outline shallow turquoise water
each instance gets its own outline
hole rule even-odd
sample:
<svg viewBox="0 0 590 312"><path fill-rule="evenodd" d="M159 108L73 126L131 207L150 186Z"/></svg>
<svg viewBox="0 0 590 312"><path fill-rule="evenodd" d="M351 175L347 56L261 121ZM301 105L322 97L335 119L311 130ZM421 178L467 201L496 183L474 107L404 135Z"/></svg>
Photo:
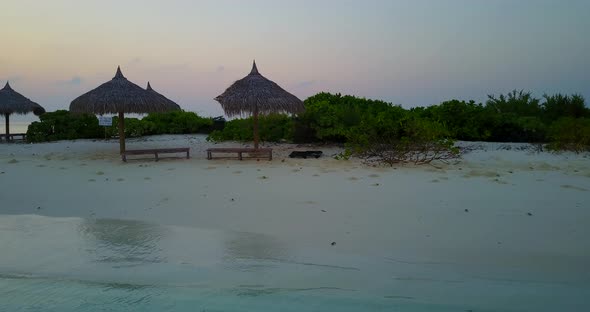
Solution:
<svg viewBox="0 0 590 312"><path fill-rule="evenodd" d="M522 268L411 261L392 251L363 255L340 253L331 248L315 249L262 234L218 231L181 227L162 226L143 222L105 219L56 218L27 215L23 216L0 216L0 311L470 311L577 311L590 310L590 283L587 272L572 272L571 276L559 276Z"/></svg>

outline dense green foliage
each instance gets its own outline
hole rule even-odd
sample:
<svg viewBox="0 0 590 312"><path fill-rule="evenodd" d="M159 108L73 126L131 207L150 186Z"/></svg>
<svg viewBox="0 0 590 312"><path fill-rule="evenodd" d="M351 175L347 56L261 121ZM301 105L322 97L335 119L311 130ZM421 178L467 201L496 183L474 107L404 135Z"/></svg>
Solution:
<svg viewBox="0 0 590 312"><path fill-rule="evenodd" d="M125 118L125 137L137 137L149 135L172 134L206 133L210 132L213 122L211 118L205 118L198 116L195 112L174 111L163 113L151 113L142 119L132 118ZM113 117L113 125L109 130L111 135L116 135L118 131L117 125L118 123L118 117Z"/></svg>
<svg viewBox="0 0 590 312"><path fill-rule="evenodd" d="M27 138L30 142L36 142L60 140L67 140L83 138L95 138L104 136L104 129L98 125L98 120L94 115L84 114L70 114L70 112L65 110L58 110L58 111L46 113L39 116L40 122L34 122L28 127Z"/></svg>
<svg viewBox="0 0 590 312"><path fill-rule="evenodd" d="M426 108L419 107L412 110L414 113L423 118L439 122L444 124L449 132L449 135L460 140L487 140L491 135L490 129L486 125L492 123L486 116L486 112L485 107L481 104L477 104L473 101L467 102L454 100L444 102L439 105L433 106Z"/></svg>
<svg viewBox="0 0 590 312"><path fill-rule="evenodd" d="M475 141L557 143L557 140L563 140L566 136L556 135L560 131L566 131L568 122L579 124L581 132L583 122L578 122L579 118L590 117L590 110L585 106L583 97L578 95L566 96L559 94L550 96L545 94L543 103L538 99L532 97L530 93L513 91L507 95L502 95L498 97L490 96L485 105L455 100L444 102L439 105L415 109L422 117L442 122L448 127L452 137L460 140ZM565 144L550 144L561 149L572 144L562 142ZM556 128L555 124L559 122L561 126Z"/></svg>
<svg viewBox="0 0 590 312"><path fill-rule="evenodd" d="M151 113L140 121L152 126L153 131L147 134L177 134L200 133L206 133L213 124L212 118L203 118L192 112L176 111L165 113Z"/></svg>
<svg viewBox="0 0 590 312"><path fill-rule="evenodd" d="M542 116L545 122L550 122L555 121L563 117L580 118L586 117L586 118L590 117L590 110L585 106L585 102L583 97L579 95L568 96L566 95L557 94L555 95L544 95L545 101L542 106L543 111Z"/></svg>
<svg viewBox="0 0 590 312"><path fill-rule="evenodd" d="M459 150L454 147L454 143L446 126L439 122L418 117L410 112L401 113L395 109L389 110L398 114L388 116L382 113L362 121L355 131L351 131L348 138L347 153L357 155L368 161L373 161L391 165L401 162L411 162L415 164L429 163L435 160L440 160L444 161L456 158L459 154Z"/></svg>
<svg viewBox="0 0 590 312"><path fill-rule="evenodd" d="M586 123L583 118L590 118L590 110L585 105L583 97L579 95L545 95L541 101L525 91L513 91L505 95L494 96L490 95L485 103L480 103L452 100L437 105L407 109L381 101L371 100L338 94L320 93L305 100L306 112L293 118L285 117L283 131L276 131L273 136L263 136L263 141L323 142L344 143L355 148L375 142L420 141L417 136L430 137L430 141L446 142L450 138L459 140L476 141L553 143L549 145L560 149L578 147L574 150L580 150L579 146L587 146L582 135L586 130ZM216 141L225 140L247 141L252 139L251 119L231 121L226 129L215 133L210 138ZM578 130L572 131L568 128L570 124ZM422 131L415 131L420 124ZM261 125L267 123L261 119ZM279 121L276 116L272 121Z"/></svg>
<svg viewBox="0 0 590 312"><path fill-rule="evenodd" d="M563 117L590 117L590 110L585 107L583 98L579 95L569 96L557 95L544 97L544 103L524 91L513 91L506 95L490 96L486 104L453 100L444 102L438 105L414 108L409 110L383 102L323 93L310 97L305 101L306 111L298 120L296 127L306 129L307 137L314 141L346 141L347 133L362 121L380 128L385 120L398 120L405 115L442 123L449 132L449 136L459 140L513 142L547 142L547 132L552 123Z"/></svg>
<svg viewBox="0 0 590 312"><path fill-rule="evenodd" d="M113 126L104 128L98 125L98 120L96 116L88 114L74 114L64 110L59 110L54 112L46 113L40 116L40 121L32 123L29 127L27 133L27 139L31 142L38 142L59 140L86 139L111 137L118 135L118 117L113 117ZM140 120L136 118L125 118L125 135L128 137L137 137L145 135L166 134L201 133L207 133L211 131L213 126L213 122L211 118L206 118L200 117L193 112L175 111L166 113L153 113Z"/></svg>
<svg viewBox="0 0 590 312"><path fill-rule="evenodd" d="M385 102L357 98L352 96L333 95L328 93L320 93L305 100L306 112L294 118L287 116L273 115L260 118L260 132L262 141L278 141L283 140L299 142L333 142L346 143L348 155L354 154L372 161L384 162L389 164L408 161L416 163L427 163L436 159L447 159L456 154L449 132L442 123L419 117L416 113ZM224 130L213 132L208 139L216 141L229 140L248 141L252 140L252 118L229 121ZM435 154L424 151L436 150Z"/></svg>
<svg viewBox="0 0 590 312"><path fill-rule="evenodd" d="M585 151L590 151L590 118L583 118L563 117L552 124L549 133L550 141L549 148L556 150L569 150L578 152Z"/></svg>
<svg viewBox="0 0 590 312"><path fill-rule="evenodd" d="M307 136L297 138L304 141L314 137L318 140L325 141L335 141L347 143L346 155L358 155L368 161L374 161L392 165L399 162L428 163L434 160L443 160L453 158L458 152L453 147L450 133L446 126L440 122L421 117L418 113L385 102L357 98L350 96L333 95L322 93L305 100L306 111L297 121L297 127L307 129Z"/></svg>
<svg viewBox="0 0 590 312"><path fill-rule="evenodd" d="M334 95L327 93L320 93L305 100L304 103L306 110L297 120L296 125L296 133L295 140L300 142L313 141L340 142L346 142L361 123L372 123L377 120L369 120L381 114L381 120L390 119L396 120L399 116L393 116L396 112L401 114L404 110L398 106L393 106L383 101L362 99L357 98L353 96L342 96L339 94Z"/></svg>
<svg viewBox="0 0 590 312"><path fill-rule="evenodd" d="M518 142L543 142L546 137L547 124L543 123L543 110L538 99L532 97L530 93L512 91L508 95L490 96L485 105L476 103L472 101L468 102L455 100L444 102L439 105L415 109L422 117L441 122L447 125L453 137L460 140L475 141Z"/></svg>
<svg viewBox="0 0 590 312"><path fill-rule="evenodd" d="M293 119L285 115L274 114L266 116L259 116L259 130L260 140L263 141L277 142L283 140L291 141L293 137ZM253 121L252 117L242 119L236 119L226 122L223 130L216 130L210 133L208 140L216 142L229 140L236 141L253 141Z"/></svg>
<svg viewBox="0 0 590 312"><path fill-rule="evenodd" d="M438 143L437 147L449 146L450 140L514 142L549 143L549 148L579 151L590 149L590 110L585 104L584 98L579 95L546 95L539 99L524 91L514 91L504 95L495 96L490 95L485 103L479 103L454 100L446 101L437 105L407 109L381 101L327 93L319 93L304 100L306 111L299 116L273 115L260 117L259 125L261 141L270 142L286 141L300 143L345 143L351 151L366 151L392 146L399 150L419 149L419 142ZM126 118L126 136L131 137L159 134L210 133L208 139L214 141L234 140L239 141L251 141L253 137L253 118L237 119L221 124L214 123L211 118L203 118L191 112L174 112L150 114L142 119ZM75 115L65 111L57 111L40 116L41 121L29 125L28 139L33 142L66 139L89 138L104 138L106 129L98 126L96 117L89 115ZM115 116L113 127L106 128L109 137L117 134L117 119Z"/></svg>

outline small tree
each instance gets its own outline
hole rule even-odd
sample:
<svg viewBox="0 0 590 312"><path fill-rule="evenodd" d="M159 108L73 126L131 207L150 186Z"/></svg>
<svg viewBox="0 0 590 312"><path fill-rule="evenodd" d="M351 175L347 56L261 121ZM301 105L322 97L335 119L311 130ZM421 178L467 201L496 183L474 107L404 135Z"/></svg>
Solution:
<svg viewBox="0 0 590 312"><path fill-rule="evenodd" d="M573 118L590 117L590 110L585 105L585 101L583 96L575 94L571 96L559 94L551 95L544 94L545 102L542 104L544 120L548 122L556 121L562 117L571 117Z"/></svg>
<svg viewBox="0 0 590 312"><path fill-rule="evenodd" d="M590 119L584 118L579 118L563 117L551 125L549 137L551 141L548 147L554 150L568 150L576 152L590 151Z"/></svg>
<svg viewBox="0 0 590 312"><path fill-rule="evenodd" d="M349 139L348 153L359 156L367 162L376 162L392 166L398 163L428 164L434 161L441 161L446 162L460 157L460 150L454 146L454 141L449 138L449 132L442 123L407 116L400 120L380 120L367 121L358 129L354 133ZM376 124L380 125L377 127L370 127Z"/></svg>

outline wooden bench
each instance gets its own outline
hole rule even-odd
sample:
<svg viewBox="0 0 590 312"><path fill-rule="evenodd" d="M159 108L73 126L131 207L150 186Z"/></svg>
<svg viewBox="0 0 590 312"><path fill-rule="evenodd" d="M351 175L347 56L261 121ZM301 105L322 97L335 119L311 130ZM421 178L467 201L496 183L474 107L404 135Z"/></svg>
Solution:
<svg viewBox="0 0 590 312"><path fill-rule="evenodd" d="M125 152L121 154L122 158L122 159L125 163L127 160L127 156L130 155L137 155L154 154L155 156L155 160L158 161L159 159L159 154L174 153L186 153L186 157L187 159L190 157L189 152L190 148L186 147L182 147L184 148L170 148L150 149L130 150L126 150Z"/></svg>
<svg viewBox="0 0 590 312"><path fill-rule="evenodd" d="M26 141L26 133L12 133L7 135L5 134L0 134L0 141L5 140L8 142L9 141L14 141L15 137L19 137L24 141Z"/></svg>
<svg viewBox="0 0 590 312"><path fill-rule="evenodd" d="M264 157L268 157L268 160L272 160L272 148L257 148L259 149L251 148L208 148L207 151L207 159L211 160L213 158L212 155L214 153L238 153L238 159L241 160L244 158L243 155L245 153L249 154L250 158L257 158L264 154L263 158Z"/></svg>

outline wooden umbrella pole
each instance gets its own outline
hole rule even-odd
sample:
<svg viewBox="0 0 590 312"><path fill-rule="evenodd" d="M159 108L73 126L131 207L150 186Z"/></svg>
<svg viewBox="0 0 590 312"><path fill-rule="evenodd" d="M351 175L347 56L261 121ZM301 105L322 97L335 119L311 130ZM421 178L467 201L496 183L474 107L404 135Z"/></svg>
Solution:
<svg viewBox="0 0 590 312"><path fill-rule="evenodd" d="M5 126L6 132L5 130L6 138L7 143L9 140L9 116L10 116L9 114L5 114Z"/></svg>
<svg viewBox="0 0 590 312"><path fill-rule="evenodd" d="M123 154L125 151L125 139L124 126L125 128L124 119L124 114L123 112L119 112L118 117L119 141L120 141L120 154Z"/></svg>
<svg viewBox="0 0 590 312"><path fill-rule="evenodd" d="M258 149L259 145L259 134L258 115L258 108L256 105L253 116L253 121L254 139L254 148L257 149Z"/></svg>

